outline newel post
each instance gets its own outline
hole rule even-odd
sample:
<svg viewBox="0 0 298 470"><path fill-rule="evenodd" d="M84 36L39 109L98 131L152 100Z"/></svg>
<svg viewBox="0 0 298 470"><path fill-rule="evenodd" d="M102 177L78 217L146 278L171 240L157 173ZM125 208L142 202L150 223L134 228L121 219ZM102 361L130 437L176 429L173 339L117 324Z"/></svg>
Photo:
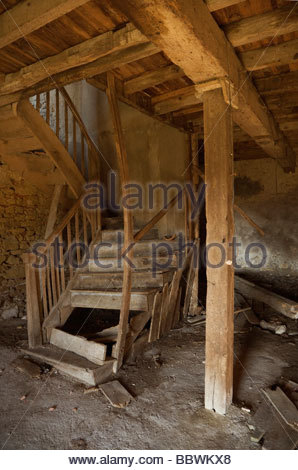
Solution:
<svg viewBox="0 0 298 470"><path fill-rule="evenodd" d="M24 253L22 257L25 267L26 289L26 308L27 322L28 338L29 348L33 348L42 345L41 316L40 307L39 286L39 282L38 271L33 266L34 263L37 264L37 257L32 253Z"/></svg>

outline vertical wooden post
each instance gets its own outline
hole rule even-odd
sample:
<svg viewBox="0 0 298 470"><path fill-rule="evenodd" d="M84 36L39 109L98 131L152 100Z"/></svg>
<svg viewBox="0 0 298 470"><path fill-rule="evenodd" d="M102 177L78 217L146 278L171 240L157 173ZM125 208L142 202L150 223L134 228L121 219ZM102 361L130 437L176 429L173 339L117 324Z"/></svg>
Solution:
<svg viewBox="0 0 298 470"><path fill-rule="evenodd" d="M200 215L198 213L195 220L192 223L192 236L196 243L195 248L198 252L194 255L196 263L193 267L194 271L194 279L192 287L191 297L189 307L189 315L196 315L198 312L199 281L199 252L200 248L199 239L199 219ZM193 132L190 136L190 168L191 178L194 190L196 195L196 200L198 197L199 182L198 167L199 165L198 160L198 134Z"/></svg>
<svg viewBox="0 0 298 470"><path fill-rule="evenodd" d="M124 186L129 182L129 177L127 155L124 137L122 129L120 115L116 93L115 84L115 76L110 72L108 72L108 86L107 91L111 112L114 131L115 143L121 182L122 188L122 194L124 198L128 193ZM122 295L118 336L116 346L116 353L117 361L113 372L117 372L121 366L123 361L125 346L128 324L131 290L131 279L132 275L131 268L128 262L124 262L123 271L123 276ZM124 227L124 250L133 242L133 219L131 210L123 207ZM132 257L131 250L129 258Z"/></svg>
<svg viewBox="0 0 298 470"><path fill-rule="evenodd" d="M28 338L29 348L33 348L41 345L42 343L41 323L40 306L40 299L38 285L38 272L33 268L32 264L37 263L37 259L35 255L31 253L23 254L22 258L25 265L26 289L26 308L27 322Z"/></svg>
<svg viewBox="0 0 298 470"><path fill-rule="evenodd" d="M233 132L231 107L225 103L221 88L204 93L204 136L205 158L206 204L207 230L207 237L206 241L208 261L207 266L207 293L206 326L205 398L205 407L224 415L232 401L233 377L233 344L234 320L233 316L234 304L234 269L232 265L232 250L231 244L234 231L233 208Z"/></svg>

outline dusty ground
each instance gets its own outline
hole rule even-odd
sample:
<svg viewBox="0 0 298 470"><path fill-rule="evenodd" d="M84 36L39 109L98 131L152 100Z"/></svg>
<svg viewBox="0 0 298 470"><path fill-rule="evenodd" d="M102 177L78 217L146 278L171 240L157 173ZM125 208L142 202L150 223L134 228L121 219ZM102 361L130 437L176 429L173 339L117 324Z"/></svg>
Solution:
<svg viewBox="0 0 298 470"><path fill-rule="evenodd" d="M261 405L270 408L264 399L260 388L274 384L282 376L298 381L297 363L298 359L297 347L298 335L280 337L255 327L251 327L239 320L236 325L235 346L235 372L234 403L227 416L219 416L203 409L204 371L204 326L191 327L187 325L170 333L166 338L148 347L143 358L134 365L124 367L118 377L136 399L125 409L114 409L99 391L88 395L83 394L85 386L57 373L44 373L40 379L33 379L15 369L11 363L19 355L18 344L27 337L23 320L1 321L0 330L0 408L1 418L0 445L6 449L242 449L261 449L261 445L251 442L248 424L250 414L240 409L244 404L254 411ZM294 321L289 321L292 332L298 329ZM52 407L57 407L53 412L48 410ZM161 357L156 362L155 356ZM25 395L26 400L20 400Z"/></svg>

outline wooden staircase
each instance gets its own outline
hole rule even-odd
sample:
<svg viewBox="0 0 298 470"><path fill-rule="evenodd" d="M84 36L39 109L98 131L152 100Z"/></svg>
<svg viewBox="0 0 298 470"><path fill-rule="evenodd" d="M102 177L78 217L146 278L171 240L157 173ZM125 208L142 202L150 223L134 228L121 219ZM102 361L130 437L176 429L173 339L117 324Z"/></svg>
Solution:
<svg viewBox="0 0 298 470"><path fill-rule="evenodd" d="M160 211L142 228L134 231L132 214L123 209L123 217L108 217L103 220L100 208L90 211L84 205L83 185L86 181L99 180L99 154L65 89L34 97L31 101L22 101L5 110L13 126L14 121L22 130L22 138L28 139L26 149L42 149L69 187L77 200L61 222L38 250L23 255L26 277L28 338L29 347L23 351L37 360L44 362L73 377L91 385L106 381L113 372L117 372L123 361L137 353L144 344L159 339L178 323L181 318L180 309L182 293L181 281L184 272L191 263L192 249L183 254L183 266L177 266L178 243L174 240L166 242L171 252L171 259L167 249L161 245L155 225L177 201L179 195L169 202L168 206ZM120 130L119 112L114 89L109 96L116 132L117 152L124 149L124 140ZM82 334L82 327L92 315L100 319L105 311L111 323L108 327L94 327L91 337ZM2 143L4 153L8 156L16 150L15 136L11 132L11 138ZM130 266L122 258L123 247L129 246L128 241L133 244L133 255L128 256L134 265ZM75 331L68 331L68 324L79 311L79 324ZM54 118L50 112L53 99L55 108ZM0 136L4 128L4 120L0 125ZM119 248L119 239L124 239L123 246ZM123 176L123 160L119 164Z"/></svg>
<svg viewBox="0 0 298 470"><path fill-rule="evenodd" d="M54 185L63 183L67 184L76 199L82 194L84 182L99 177L99 154L86 129L74 105L65 89L61 87L60 91L56 90L35 96L29 100L24 100L1 108L0 117L0 151L1 157L8 165L12 169L21 173L24 178L36 185Z"/></svg>
<svg viewBox="0 0 298 470"><path fill-rule="evenodd" d="M119 334L119 324L94 332L91 339L82 336L79 331L74 334L67 332L64 327L74 310L79 308L100 316L104 309L113 312L121 310L123 278L123 267L105 269L97 264L92 256L86 267L77 270L59 300L42 322L43 338L50 343L23 351L36 359L49 363L63 372L91 385L105 381L112 374L117 356L117 341ZM130 303L130 315L126 336L124 361L146 343L157 340L173 327L181 318L180 311L181 291L177 277L181 280L182 270L176 270L174 257L169 267L157 271L153 274L151 266L150 246L154 243L160 243L157 230L153 228L147 232L146 240L138 245L138 249L134 257L134 263L137 267L133 269ZM90 253L94 253L95 247L100 248L100 259L102 263L112 262L113 267L119 264L119 255L116 249L116 241L121 231L119 226L119 230L107 228L101 231L90 244ZM164 255L157 258L158 263L164 263L167 259ZM103 219L103 227L108 226L111 220ZM177 250L177 242L171 241L173 251ZM103 243L109 242L113 246L105 247ZM86 320L82 316L82 323ZM61 361L56 360L59 356Z"/></svg>

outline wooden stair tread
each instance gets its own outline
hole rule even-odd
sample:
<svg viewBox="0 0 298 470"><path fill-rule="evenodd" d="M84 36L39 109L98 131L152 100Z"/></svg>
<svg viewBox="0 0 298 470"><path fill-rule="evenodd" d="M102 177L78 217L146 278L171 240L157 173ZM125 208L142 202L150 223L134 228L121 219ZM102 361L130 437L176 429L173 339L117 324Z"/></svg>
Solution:
<svg viewBox="0 0 298 470"><path fill-rule="evenodd" d="M103 365L106 359L107 347L106 345L98 342L89 341L85 338L81 336L77 335L73 335L66 332L57 328L53 328L51 332L50 343L60 348L74 353L89 360L94 363L98 365Z"/></svg>
<svg viewBox="0 0 298 470"><path fill-rule="evenodd" d="M70 292L73 293L75 292L88 294L91 295L116 295L114 294L121 296L122 294L122 289L120 288L106 289L102 289L98 288L100 289L71 289ZM138 295L150 295L148 294L153 293L158 289L152 288L139 288L141 289L136 288L132 288L131 291L131 295L137 294Z"/></svg>
<svg viewBox="0 0 298 470"><path fill-rule="evenodd" d="M59 348L50 344L31 349L22 348L23 353L52 366L58 370L80 381L91 385L95 385L107 381L112 374L113 367L115 360L111 358L107 358L104 364L100 366L95 364L88 360L76 354Z"/></svg>
<svg viewBox="0 0 298 470"><path fill-rule="evenodd" d="M70 291L71 303L71 307L92 308L118 310L121 308L122 296L122 289L106 290L86 290L74 289ZM130 310L139 311L147 311L149 308L149 302L150 296L154 295L157 289L150 288L143 290L132 289L130 300Z"/></svg>

